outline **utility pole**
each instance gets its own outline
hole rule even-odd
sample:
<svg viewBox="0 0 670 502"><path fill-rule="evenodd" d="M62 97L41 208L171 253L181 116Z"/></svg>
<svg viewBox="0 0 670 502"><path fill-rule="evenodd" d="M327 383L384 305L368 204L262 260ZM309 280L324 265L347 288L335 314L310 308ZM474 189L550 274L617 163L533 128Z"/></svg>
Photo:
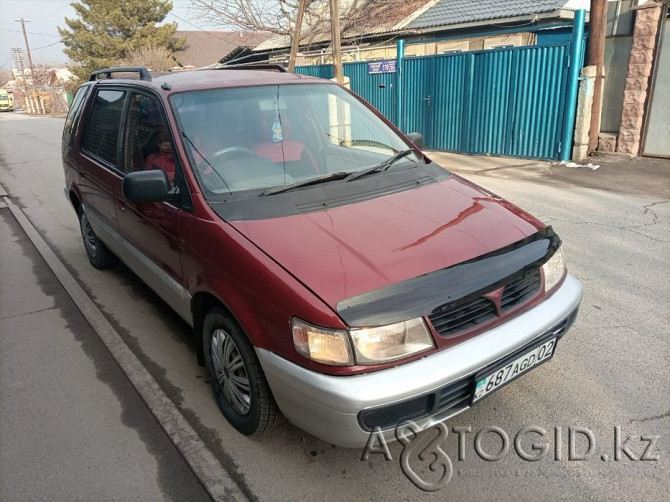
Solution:
<svg viewBox="0 0 670 502"><path fill-rule="evenodd" d="M23 102L22 105L29 113L33 113L32 102L28 91L29 91L25 76L25 69L22 54L21 55L22 49L16 47L11 49L14 57L15 65L19 68L21 77L17 81L19 82L18 87ZM17 99L15 93L15 100Z"/></svg>
<svg viewBox="0 0 670 502"><path fill-rule="evenodd" d="M25 27L26 22L27 23L31 21L23 18L16 19L13 21L20 23L22 30L26 47L30 70L31 70L31 77L32 79L33 67L33 63L30 50L28 39Z"/></svg>
<svg viewBox="0 0 670 502"><path fill-rule="evenodd" d="M592 107L591 112L591 119L589 131L589 151L596 150L598 143L601 122L602 100L604 77L604 54L607 19L607 0L591 0L590 4L589 23L589 48L587 56L587 66L596 66L596 77Z"/></svg>
<svg viewBox="0 0 670 502"><path fill-rule="evenodd" d="M293 72L295 68L300 39L303 17L305 9L306 0L299 0L298 9L292 39L291 51L289 60L288 71Z"/></svg>
<svg viewBox="0 0 670 502"><path fill-rule="evenodd" d="M15 63L19 67L21 74L21 80L23 83L24 90L25 88L25 79L24 70L25 72L24 66L23 59L21 55L21 49L17 47L13 48L12 49Z"/></svg>
<svg viewBox="0 0 670 502"><path fill-rule="evenodd" d="M338 0L330 0L331 32L331 40L333 57L334 75L337 83L342 84L344 83L342 63L341 49L340 28L339 15Z"/></svg>

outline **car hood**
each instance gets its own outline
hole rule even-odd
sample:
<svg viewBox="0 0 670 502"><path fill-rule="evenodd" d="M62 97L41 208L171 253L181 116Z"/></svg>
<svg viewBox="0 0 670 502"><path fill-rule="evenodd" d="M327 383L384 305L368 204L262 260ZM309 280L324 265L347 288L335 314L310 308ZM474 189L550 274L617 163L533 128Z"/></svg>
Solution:
<svg viewBox="0 0 670 502"><path fill-rule="evenodd" d="M544 226L541 222L508 202L457 176L452 176L445 181L349 205L303 214L260 220L234 221L230 223L326 302L335 310L339 301L463 262L494 251L528 237Z"/></svg>

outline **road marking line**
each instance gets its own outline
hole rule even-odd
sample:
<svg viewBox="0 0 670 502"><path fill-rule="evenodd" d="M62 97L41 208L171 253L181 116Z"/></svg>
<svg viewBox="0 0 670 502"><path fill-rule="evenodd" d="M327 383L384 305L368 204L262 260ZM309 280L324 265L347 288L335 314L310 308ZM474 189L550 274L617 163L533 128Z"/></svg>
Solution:
<svg viewBox="0 0 670 502"><path fill-rule="evenodd" d="M207 447L176 406L166 395L155 380L75 279L34 227L22 210L6 197L1 197L24 231L87 321L108 349L168 436L175 445L207 491L214 500L234 500L247 501L247 497L211 451Z"/></svg>

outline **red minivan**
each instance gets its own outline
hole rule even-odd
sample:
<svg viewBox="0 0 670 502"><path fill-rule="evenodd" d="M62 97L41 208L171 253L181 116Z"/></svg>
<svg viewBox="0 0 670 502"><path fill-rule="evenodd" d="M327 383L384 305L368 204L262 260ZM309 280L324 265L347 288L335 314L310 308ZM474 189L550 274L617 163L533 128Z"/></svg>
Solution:
<svg viewBox="0 0 670 502"><path fill-rule="evenodd" d="M327 442L348 447L365 446L371 431L379 430L392 441L396 425L410 421L425 429L462 411L553 356L558 342L574 321L582 294L582 284L566 271L560 238L549 227L512 204L440 167L423 154L420 134L404 135L351 91L329 81L287 73L268 65L251 69L225 68L152 76L144 67L99 70L77 91L64 127L62 149L66 194L78 214L85 248L93 267L106 268L121 259L195 329L199 362L206 366L220 410L235 428L247 435L269 430L283 417Z"/></svg>

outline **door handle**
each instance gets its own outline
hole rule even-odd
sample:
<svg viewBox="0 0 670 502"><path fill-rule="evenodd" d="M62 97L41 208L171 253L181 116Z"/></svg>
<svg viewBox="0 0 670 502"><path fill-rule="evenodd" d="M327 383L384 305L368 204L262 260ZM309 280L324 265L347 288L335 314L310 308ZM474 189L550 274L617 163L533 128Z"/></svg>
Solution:
<svg viewBox="0 0 670 502"><path fill-rule="evenodd" d="M430 106L431 102L431 96L429 95L422 100L427 101L427 106Z"/></svg>

